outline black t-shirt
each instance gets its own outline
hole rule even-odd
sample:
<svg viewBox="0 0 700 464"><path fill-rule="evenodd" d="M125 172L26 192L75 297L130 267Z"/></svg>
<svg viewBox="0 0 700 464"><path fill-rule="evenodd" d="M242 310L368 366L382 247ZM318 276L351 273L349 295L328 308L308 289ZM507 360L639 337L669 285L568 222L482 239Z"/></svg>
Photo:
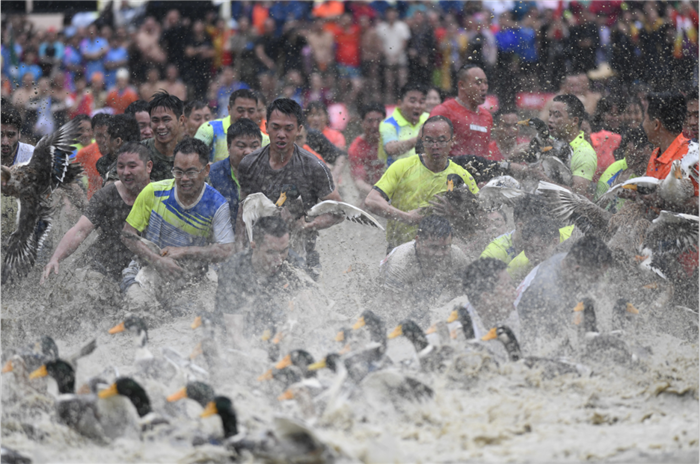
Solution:
<svg viewBox="0 0 700 464"><path fill-rule="evenodd" d="M120 236L126 219L132 207L124 202L117 189L116 185L112 183L97 191L90 200L84 215L95 227L100 229L100 235L83 257L92 268L118 281L121 277L121 270L128 266L132 258L132 254L121 241Z"/></svg>
<svg viewBox="0 0 700 464"><path fill-rule="evenodd" d="M246 156L239 165L239 180L242 194L245 195L261 192L273 201L277 201L284 185L292 185L296 186L302 198L305 209L308 210L335 190L332 174L326 165L315 156L295 144L292 157L285 167L274 171L270 166L269 145L262 148Z"/></svg>

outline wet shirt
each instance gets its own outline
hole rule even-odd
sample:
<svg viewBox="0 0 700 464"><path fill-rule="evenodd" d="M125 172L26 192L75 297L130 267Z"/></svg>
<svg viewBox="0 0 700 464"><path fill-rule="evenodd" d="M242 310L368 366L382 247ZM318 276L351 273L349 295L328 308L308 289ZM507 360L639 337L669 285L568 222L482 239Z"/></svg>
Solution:
<svg viewBox="0 0 700 464"><path fill-rule="evenodd" d="M379 181L384 171L384 163L377 158L378 144L372 145L367 142L362 136L358 136L351 144L348 151L348 156L350 164L350 168L353 178L362 180L372 185Z"/></svg>
<svg viewBox="0 0 700 464"><path fill-rule="evenodd" d="M579 134L574 140L570 142L573 152L570 163L571 172L573 176L578 176L590 181L593 179L597 168L598 162L596 153L592 146L585 140L583 130Z"/></svg>
<svg viewBox="0 0 700 464"><path fill-rule="evenodd" d="M416 155L396 161L390 166L374 187L397 209L407 212L417 208L429 206L428 202L436 195L447 191L447 176L454 173L460 175L472 193L477 194L479 190L473 178L467 171L450 160L444 170L436 173L428 169L423 163L421 156ZM389 220L387 224L387 231L386 236L390 247L394 247L412 240L416 235L417 226L407 224L394 220Z"/></svg>
<svg viewBox="0 0 700 464"><path fill-rule="evenodd" d="M92 268L118 281L121 277L121 270L128 266L131 260L132 254L122 242L120 236L126 219L130 212L132 207L124 202L118 191L116 185L112 183L94 193L83 215L99 230L99 237L91 246L89 250L83 255Z"/></svg>
<svg viewBox="0 0 700 464"><path fill-rule="evenodd" d="M437 106L431 111L430 116L434 116L439 115L447 117L452 123L454 127L454 144L450 153L451 156L465 155L475 155L490 159L489 147L491 140L491 131L493 124L493 118L490 112L483 108L477 108L477 112L473 112L456 101L456 99L450 99Z"/></svg>
<svg viewBox="0 0 700 464"><path fill-rule="evenodd" d="M262 148L246 156L241 162L238 169L239 179L242 196L260 192L264 194L272 201L277 201L284 185L292 185L296 186L302 198L305 210L309 209L333 192L335 188L331 172L325 164L315 156L295 144L293 156L285 166L277 170L271 168L269 145Z"/></svg>
<svg viewBox="0 0 700 464"><path fill-rule="evenodd" d="M595 196L596 201L610 189L615 185L619 183L618 178L619 180L621 174L628 169L628 166L625 157L623 159L615 162L607 168L598 181ZM621 205L622 199L617 199L616 204L618 208ZM636 177L633 174L629 179Z"/></svg>
<svg viewBox="0 0 700 464"><path fill-rule="evenodd" d="M139 232L145 232L142 236L162 248L168 247L205 246L213 243L224 244L234 242L234 237L228 204L222 195L212 187L206 184L196 204L186 207L177 199L175 179L149 183L138 196L126 221Z"/></svg>
<svg viewBox="0 0 700 464"><path fill-rule="evenodd" d="M228 260L220 265L217 270L218 282L215 301L216 312L231 314L244 314L246 318L246 324L249 330L260 332L285 320L288 309L288 303L299 290L314 285L313 281L300 269L304 262L291 254L274 275L268 276L256 273L252 265L252 248L236 254Z"/></svg>
<svg viewBox="0 0 700 464"><path fill-rule="evenodd" d="M155 146L155 138L151 138L141 141L141 144L147 147L150 152L153 165L152 170L150 175L151 181L155 182L167 179L173 179L172 172L174 160L174 156L165 156L158 151Z"/></svg>

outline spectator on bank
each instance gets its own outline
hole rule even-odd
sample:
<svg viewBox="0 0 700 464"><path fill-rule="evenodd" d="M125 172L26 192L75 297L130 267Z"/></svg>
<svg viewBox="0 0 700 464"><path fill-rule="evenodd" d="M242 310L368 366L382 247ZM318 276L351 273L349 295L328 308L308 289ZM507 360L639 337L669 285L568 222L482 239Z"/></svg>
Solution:
<svg viewBox="0 0 700 464"><path fill-rule="evenodd" d="M146 101L150 101L152 97L161 87L160 77L160 73L157 67L151 65L146 72L146 79L139 88L139 93L140 99Z"/></svg>
<svg viewBox="0 0 700 464"><path fill-rule="evenodd" d="M358 19L358 24L360 28L360 55L362 75L364 79L363 87L365 91L366 98L372 101L377 101L381 100L381 93L382 83L381 68L383 64L383 46L382 41L378 34L376 27L372 19L366 15L361 15Z"/></svg>
<svg viewBox="0 0 700 464"><path fill-rule="evenodd" d="M105 71L104 67L103 60L109 49L109 44L104 38L98 35L97 26L94 23L87 28L87 37L80 43L80 51L82 56L85 61L85 73L88 80L92 80L94 74L98 72L104 76Z"/></svg>
<svg viewBox="0 0 700 464"><path fill-rule="evenodd" d="M122 68L117 71L117 81L115 87L111 89L107 96L106 102L106 106L112 108L114 114L122 114L129 105L139 99L137 92L133 87L129 85L129 72L126 68Z"/></svg>
<svg viewBox="0 0 700 464"><path fill-rule="evenodd" d="M361 108L360 112L362 132L351 144L348 151L351 175L359 192L361 197L366 197L372 188L380 179L384 170L384 162L378 159L377 155L380 136L379 127L386 116L386 111L384 106L378 103L374 103Z"/></svg>
<svg viewBox="0 0 700 464"><path fill-rule="evenodd" d="M94 100L91 92L87 87L87 82L83 76L79 76L75 82L75 89L74 93L70 95L68 113L68 117L72 119L79 115L83 114L89 116L92 114L93 110Z"/></svg>
<svg viewBox="0 0 700 464"><path fill-rule="evenodd" d="M236 90L245 89L249 89L248 85L242 82L238 81L234 68L227 66L222 69L219 78L219 82L216 93L216 99L218 107L218 118L224 118L228 113L228 104L230 95Z"/></svg>
<svg viewBox="0 0 700 464"><path fill-rule="evenodd" d="M411 37L410 29L406 23L398 19L398 11L393 7L389 7L385 12L386 21L380 23L377 27L377 33L382 43L385 68L385 103L390 104L396 101L396 89L402 87L407 81L407 71L408 60L407 53L408 41Z"/></svg>
<svg viewBox="0 0 700 464"><path fill-rule="evenodd" d="M205 32L204 23L200 20L196 20L193 24L191 34L188 42L185 48L185 55L188 59L187 64L188 74L185 78L189 85L192 98L200 99L206 97L207 86L212 77L212 68L214 53L213 46L211 40Z"/></svg>
<svg viewBox="0 0 700 464"><path fill-rule="evenodd" d="M118 34L114 34L109 40L109 48L103 60L105 71L105 82L108 89L116 85L117 77L117 73L120 68L124 68L128 65L129 57L127 50Z"/></svg>
<svg viewBox="0 0 700 464"><path fill-rule="evenodd" d="M346 150L346 142L345 138L341 132L329 127L329 117L327 107L320 102L311 102L306 108L305 114L307 126L312 129L318 130L336 146L342 150Z"/></svg>
<svg viewBox="0 0 700 464"><path fill-rule="evenodd" d="M165 79L158 83L158 90L162 89L170 94L178 97L183 101L185 101L188 94L188 88L179 77L180 75L178 68L173 64L167 64L165 72Z"/></svg>

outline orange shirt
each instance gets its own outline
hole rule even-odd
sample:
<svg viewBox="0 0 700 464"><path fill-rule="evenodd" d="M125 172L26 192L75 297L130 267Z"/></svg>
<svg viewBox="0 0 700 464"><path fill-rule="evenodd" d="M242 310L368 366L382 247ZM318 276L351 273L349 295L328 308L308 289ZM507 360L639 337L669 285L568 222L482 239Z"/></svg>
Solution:
<svg viewBox="0 0 700 464"><path fill-rule="evenodd" d="M344 136L341 132L331 128L327 126L322 132L325 137L334 145L342 150L346 150L346 141Z"/></svg>
<svg viewBox="0 0 700 464"><path fill-rule="evenodd" d="M314 155L325 164L327 164L321 155L319 154L306 144L302 147L302 148L307 151Z"/></svg>
<svg viewBox="0 0 700 464"><path fill-rule="evenodd" d="M690 140L685 137L680 133L669 147L665 150L663 154L659 155L660 151L659 147L655 148L650 157L646 173L645 175L659 179L665 179L670 172L673 161L682 159L687 154ZM695 192L695 196L698 196L698 183L692 180ZM697 163L693 169L698 170Z"/></svg>
<svg viewBox="0 0 700 464"><path fill-rule="evenodd" d="M102 187L102 179L96 168L96 161L102 157L96 142L94 142L78 151L74 162L80 163L87 177L88 184L87 189L87 196L89 200L95 192Z"/></svg>
<svg viewBox="0 0 700 464"><path fill-rule="evenodd" d="M114 114L123 114L126 108L135 101L139 100L139 96L137 94L131 87L128 87L121 92L115 88L107 94L105 105L112 108L114 110Z"/></svg>

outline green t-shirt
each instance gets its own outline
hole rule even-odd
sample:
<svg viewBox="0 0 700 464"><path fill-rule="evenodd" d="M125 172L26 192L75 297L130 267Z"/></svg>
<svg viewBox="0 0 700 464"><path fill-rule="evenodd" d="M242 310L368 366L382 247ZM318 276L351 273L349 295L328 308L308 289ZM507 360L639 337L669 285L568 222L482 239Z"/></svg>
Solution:
<svg viewBox="0 0 700 464"><path fill-rule="evenodd" d="M394 162L375 185L386 197L394 207L402 211L410 211L422 207L430 206L427 204L434 196L447 190L447 175L452 174L457 174L461 176L472 193L477 194L479 190L472 176L462 167L448 160L448 165L443 171L436 173L427 168L418 154ZM393 220L389 220L387 226L387 240L390 246L394 247L414 239L417 227Z"/></svg>

